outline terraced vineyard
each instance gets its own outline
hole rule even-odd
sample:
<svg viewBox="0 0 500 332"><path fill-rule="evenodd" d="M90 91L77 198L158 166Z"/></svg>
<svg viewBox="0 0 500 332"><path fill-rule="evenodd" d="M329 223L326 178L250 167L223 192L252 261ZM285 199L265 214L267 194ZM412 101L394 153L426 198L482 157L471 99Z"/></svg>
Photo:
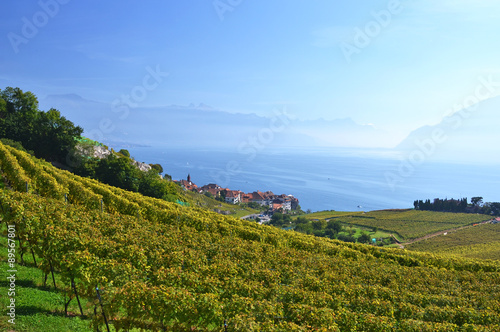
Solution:
<svg viewBox="0 0 500 332"><path fill-rule="evenodd" d="M486 224L460 230L414 243L406 246L409 250L433 252L434 253L456 255L456 256L483 259L490 259L500 261L500 224Z"/></svg>
<svg viewBox="0 0 500 332"><path fill-rule="evenodd" d="M372 227L398 234L400 239L407 240L418 238L430 234L482 222L491 218L484 215L458 213L446 213L426 211L406 210L383 210L381 211L374 211L362 214L358 213L354 213L350 215L337 217L337 220L348 224Z"/></svg>
<svg viewBox="0 0 500 332"><path fill-rule="evenodd" d="M160 331L500 331L500 262L442 257L428 254L347 243L304 235L216 214L196 207L186 207L114 188L58 170L10 148L0 145L0 165L7 189L0 190L0 201L3 220L7 225L15 225L18 249L25 255L34 254L39 268L47 275L57 272L63 282L56 286L67 297L78 296L94 304L81 309L91 325L105 329L106 321L117 330L136 328Z"/></svg>

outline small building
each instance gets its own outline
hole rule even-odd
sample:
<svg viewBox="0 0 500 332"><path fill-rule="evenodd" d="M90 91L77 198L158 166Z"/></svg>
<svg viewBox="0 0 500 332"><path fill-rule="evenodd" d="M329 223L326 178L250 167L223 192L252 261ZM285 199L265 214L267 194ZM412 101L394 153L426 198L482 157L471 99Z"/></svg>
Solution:
<svg viewBox="0 0 500 332"><path fill-rule="evenodd" d="M225 201L226 203L235 204L239 203L241 201L240 196L240 191L227 190L226 192Z"/></svg>

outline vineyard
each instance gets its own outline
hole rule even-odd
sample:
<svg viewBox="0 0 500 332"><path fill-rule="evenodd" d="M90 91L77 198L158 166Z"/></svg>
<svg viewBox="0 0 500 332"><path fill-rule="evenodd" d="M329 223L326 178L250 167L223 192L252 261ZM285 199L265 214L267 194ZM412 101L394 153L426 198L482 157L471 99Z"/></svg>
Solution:
<svg viewBox="0 0 500 332"><path fill-rule="evenodd" d="M436 256L432 254L379 248L309 236L224 216L196 207L187 207L115 188L54 168L48 164L0 143L0 165L5 185L0 191L1 214L6 225L15 225L18 248L22 255L33 256L36 265L49 278L56 271L62 281L54 287L76 302L84 298L89 305L81 306L80 312L94 329L105 330L109 324L116 330L141 329L155 331L500 331L500 262ZM422 225L432 225L422 214ZM453 220L441 220L441 224L448 226Z"/></svg>
<svg viewBox="0 0 500 332"><path fill-rule="evenodd" d="M443 235L408 245L406 248L410 250L431 252L435 253L455 255L465 257L483 259L490 259L500 261L500 224L486 224L459 230Z"/></svg>
<svg viewBox="0 0 500 332"><path fill-rule="evenodd" d="M483 215L460 213L447 213L426 211L406 210L382 210L380 211L373 211L365 213L353 213L349 215L334 217L343 223L349 224L376 228L393 232L398 235L401 239L408 240L418 238L433 233L447 230L482 222L491 218Z"/></svg>

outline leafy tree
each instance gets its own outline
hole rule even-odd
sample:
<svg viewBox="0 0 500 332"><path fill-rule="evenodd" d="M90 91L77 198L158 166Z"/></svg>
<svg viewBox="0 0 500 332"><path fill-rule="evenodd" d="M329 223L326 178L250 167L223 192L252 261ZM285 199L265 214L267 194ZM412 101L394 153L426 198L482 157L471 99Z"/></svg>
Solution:
<svg viewBox="0 0 500 332"><path fill-rule="evenodd" d="M283 214L278 212L274 212L272 216L270 221L269 224L277 226L279 226L283 225Z"/></svg>
<svg viewBox="0 0 500 332"><path fill-rule="evenodd" d="M157 173L160 174L164 172L163 167L159 164L151 164L149 165L153 168L152 169L156 170Z"/></svg>
<svg viewBox="0 0 500 332"><path fill-rule="evenodd" d="M367 234L366 233L362 234L362 235L358 237L358 242L363 243L370 243L371 241L371 237Z"/></svg>
<svg viewBox="0 0 500 332"><path fill-rule="evenodd" d="M472 197L471 200L471 204L474 206L481 206L483 202L483 197Z"/></svg>
<svg viewBox="0 0 500 332"><path fill-rule="evenodd" d="M35 95L30 92L24 93L21 89L17 88L7 87L4 91L0 90L0 97L3 101L0 105L0 127L2 136L21 142L26 147L29 149L34 139L33 135L35 123L35 121L38 115L38 101Z"/></svg>
<svg viewBox="0 0 500 332"><path fill-rule="evenodd" d="M75 127L73 123L60 114L61 113L57 110L53 108L46 112L40 112L36 124L34 134L38 141L32 143L33 148L39 156L48 160L56 160L64 162L70 150L75 147L76 143L75 138L80 136L84 130L80 127Z"/></svg>
<svg viewBox="0 0 500 332"><path fill-rule="evenodd" d="M171 200L171 195L176 196L175 184L163 179L153 169L147 172L140 172L139 186L138 191L142 194L146 196L168 200Z"/></svg>
<svg viewBox="0 0 500 332"><path fill-rule="evenodd" d="M330 219L327 223L326 228L331 230L336 233L338 233L342 231L342 226L340 222L341 221Z"/></svg>
<svg viewBox="0 0 500 332"><path fill-rule="evenodd" d="M295 227L295 231L307 234L312 234L314 230L311 223L306 223L308 224L299 224Z"/></svg>
<svg viewBox="0 0 500 332"><path fill-rule="evenodd" d="M125 149L122 149L118 151L118 153L123 155L124 156L128 158L130 158L130 153L129 151Z"/></svg>
<svg viewBox="0 0 500 332"><path fill-rule="evenodd" d="M305 224L309 223L309 220L306 218L302 216L299 217L295 219L295 224Z"/></svg>
<svg viewBox="0 0 500 332"><path fill-rule="evenodd" d="M356 242L356 240L353 236L349 235L339 234L337 238L338 240L346 242Z"/></svg>
<svg viewBox="0 0 500 332"><path fill-rule="evenodd" d="M248 207L253 208L251 209L261 210L266 209L263 206L256 202L248 202L250 203L246 203Z"/></svg>
<svg viewBox="0 0 500 332"><path fill-rule="evenodd" d="M5 90L0 90L0 137L8 138L21 143L27 150L33 150L36 156L44 159L65 162L67 156L69 152L76 144L75 138L79 137L83 131L82 127L75 126L72 122L61 116L60 112L54 109L45 112L38 110L38 101L35 95L30 92L24 92L18 88L7 87Z"/></svg>
<svg viewBox="0 0 500 332"><path fill-rule="evenodd" d="M225 202L226 194L227 194L226 190L223 190L219 192L219 196L215 199L222 202Z"/></svg>
<svg viewBox="0 0 500 332"><path fill-rule="evenodd" d="M279 212L274 212L269 223L269 224L280 227L284 225L289 225L291 222L291 218L289 215L283 214Z"/></svg>
<svg viewBox="0 0 500 332"><path fill-rule="evenodd" d="M124 189L136 192L139 190L139 170L130 163L130 159L126 158L119 158L112 154L106 158L102 159L96 169L96 175L97 179L104 183Z"/></svg>
<svg viewBox="0 0 500 332"><path fill-rule="evenodd" d="M313 222L312 220L312 225L315 230L323 230L326 226L326 221L322 220L314 220Z"/></svg>

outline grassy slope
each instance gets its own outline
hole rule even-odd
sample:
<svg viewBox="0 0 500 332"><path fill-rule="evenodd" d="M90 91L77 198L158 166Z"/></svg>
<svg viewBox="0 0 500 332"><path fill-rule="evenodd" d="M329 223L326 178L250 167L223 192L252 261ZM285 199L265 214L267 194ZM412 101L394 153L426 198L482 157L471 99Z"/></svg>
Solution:
<svg viewBox="0 0 500 332"><path fill-rule="evenodd" d="M0 331L7 331L25 332L54 331L89 332L96 331L90 327L90 320L85 317L81 318L77 301L73 298L68 307L68 316L65 315L64 308L65 299L61 292L55 289L50 274L44 286L44 273L35 266L32 255L26 253L23 257L24 265L21 265L20 261L16 262L16 312L15 327L7 320L11 318L4 314L0 315ZM0 230L0 279L0 306L5 309L9 302L9 297L3 294L8 294L10 286L6 283L7 271L10 269L6 261L7 253L7 240L5 223L0 223ZM85 312L94 305L84 298L79 298ZM54 274L56 286L62 283L58 272ZM16 248L19 249L19 242L16 240ZM115 331L114 327L110 324L110 330ZM140 331L133 329L129 332Z"/></svg>
<svg viewBox="0 0 500 332"><path fill-rule="evenodd" d="M182 194L186 196L188 201L195 205L209 210L214 211L214 209L219 209L222 211L229 211L232 213L230 215L237 218L252 214L259 213L259 211L246 207L242 207L238 205L230 204L218 201L212 198L207 197L203 194L193 193L195 192L185 191L181 190Z"/></svg>
<svg viewBox="0 0 500 332"><path fill-rule="evenodd" d="M47 286L43 286L44 274L34 266L32 255L24 255L25 266L21 266L18 261L16 265L17 272L16 275L16 308L15 331L83 331L92 331L89 327L89 322L74 315L79 312L76 300L71 301L68 311L72 317L65 317L64 308L64 298L58 291L54 290L51 277L47 281ZM7 254L7 246L6 227L3 222L1 226L0 247L0 255L2 259L0 263L0 302L2 308L6 308L8 304L9 298L7 295L9 286L6 280L8 267L6 260ZM5 313L3 309L2 315L0 315L0 330L7 331L13 330L12 324L8 322L9 317ZM60 281L59 276L55 274L56 284ZM15 248L19 248L18 241ZM86 305L85 300L83 305Z"/></svg>

